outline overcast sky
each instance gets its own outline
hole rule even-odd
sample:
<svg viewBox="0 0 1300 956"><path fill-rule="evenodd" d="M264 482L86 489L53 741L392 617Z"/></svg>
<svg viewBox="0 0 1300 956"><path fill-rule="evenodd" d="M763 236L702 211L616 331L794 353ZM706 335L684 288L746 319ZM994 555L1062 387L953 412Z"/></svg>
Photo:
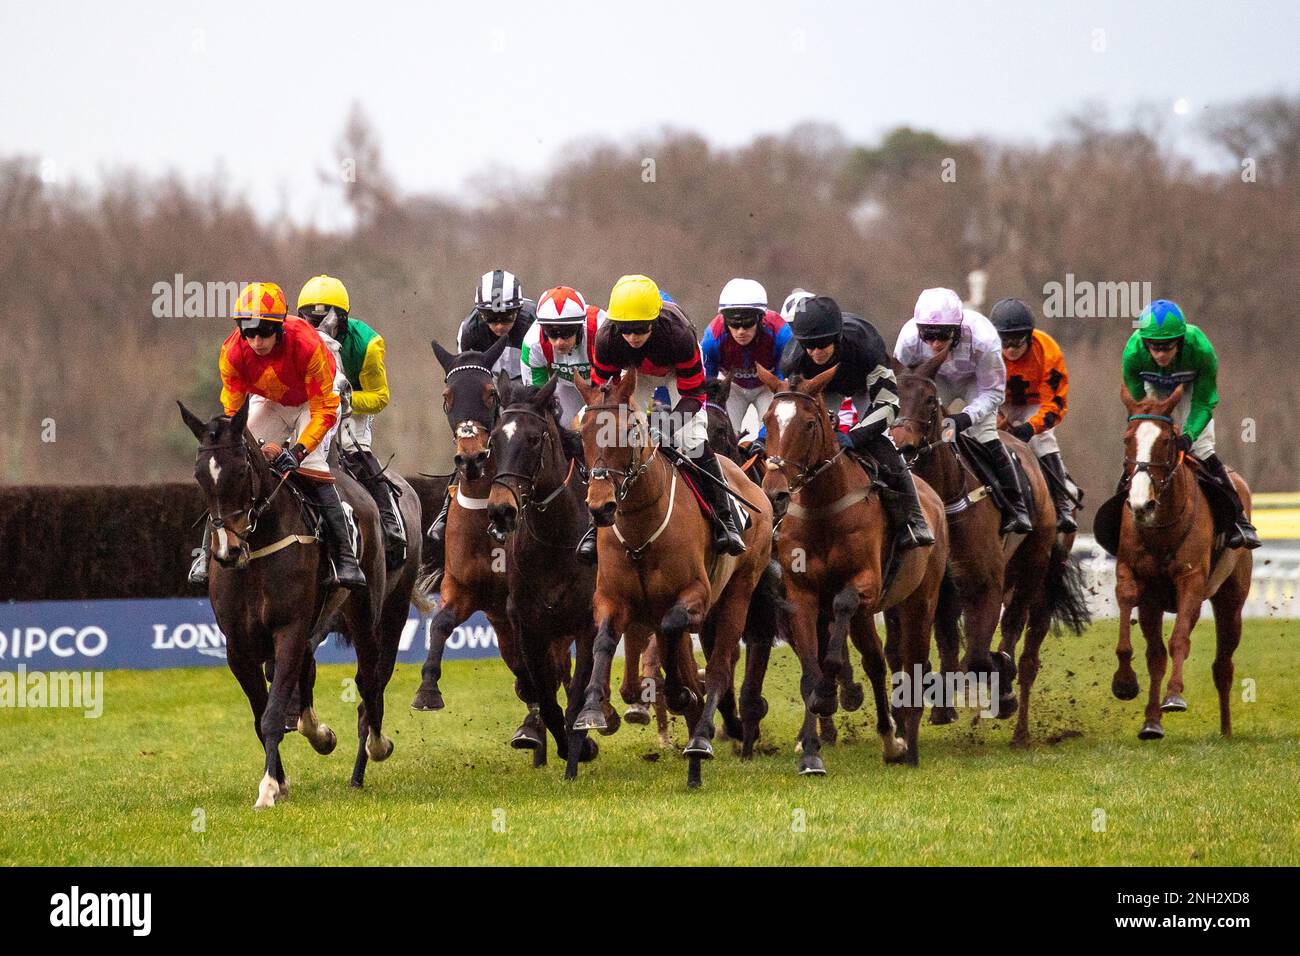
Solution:
<svg viewBox="0 0 1300 956"><path fill-rule="evenodd" d="M1168 110L1174 129L1192 123L1205 106L1272 92L1300 92L1300 2L1207 2L1200 0L1121 2L842 2L838 0L692 0L400 3L322 0L309 4L199 0L164 3L0 0L0 155L27 154L45 161L48 177L92 179L115 166L223 177L267 203L286 199L294 217L327 223L338 218L337 193L321 186L316 171L333 165L333 147L351 103L360 102L377 128L389 167L403 188L460 194L468 176L495 168L531 173L546 167L570 140L592 134L623 140L668 124L700 131L719 144L731 145L811 119L833 122L854 140L872 141L883 131L903 123L957 136L979 133L1042 141L1061 117L1091 101L1105 102L1122 118L1144 100Z"/></svg>

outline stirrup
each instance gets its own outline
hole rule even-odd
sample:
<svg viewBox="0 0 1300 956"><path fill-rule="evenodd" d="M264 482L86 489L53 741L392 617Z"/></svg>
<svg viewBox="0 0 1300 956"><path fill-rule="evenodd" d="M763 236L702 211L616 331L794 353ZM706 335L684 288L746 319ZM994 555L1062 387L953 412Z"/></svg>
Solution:
<svg viewBox="0 0 1300 956"><path fill-rule="evenodd" d="M575 550L575 555L581 563L593 565L597 562L596 542L597 534L594 523L588 529L580 540Z"/></svg>
<svg viewBox="0 0 1300 956"><path fill-rule="evenodd" d="M202 586L207 584L209 580L208 571L209 559L205 549L200 547L192 551L193 562L187 576L188 583L192 586Z"/></svg>

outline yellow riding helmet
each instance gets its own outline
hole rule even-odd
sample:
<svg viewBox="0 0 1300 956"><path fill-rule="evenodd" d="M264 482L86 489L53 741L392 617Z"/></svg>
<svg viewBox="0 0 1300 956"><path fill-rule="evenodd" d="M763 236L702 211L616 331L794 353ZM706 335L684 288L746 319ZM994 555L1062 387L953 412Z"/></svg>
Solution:
<svg viewBox="0 0 1300 956"><path fill-rule="evenodd" d="M659 288L653 280L643 275L625 275L618 280L611 292L607 312L610 320L618 322L652 322L659 316L663 301Z"/></svg>
<svg viewBox="0 0 1300 956"><path fill-rule="evenodd" d="M348 293L344 285L339 279L323 274L309 279L300 292L297 303L297 311L301 311L306 306L317 305L332 306L346 313L350 311L350 302Z"/></svg>
<svg viewBox="0 0 1300 956"><path fill-rule="evenodd" d="M254 328L264 320L284 322L287 312L287 301L282 289L275 283L255 281L249 283L238 296L233 311L233 316L243 327Z"/></svg>

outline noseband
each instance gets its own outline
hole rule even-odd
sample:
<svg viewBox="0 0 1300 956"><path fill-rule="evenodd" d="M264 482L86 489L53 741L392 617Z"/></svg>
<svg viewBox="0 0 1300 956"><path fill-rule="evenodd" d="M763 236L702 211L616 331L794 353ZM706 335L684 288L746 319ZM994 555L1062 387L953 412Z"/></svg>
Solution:
<svg viewBox="0 0 1300 956"><path fill-rule="evenodd" d="M642 476L658 451L658 446L642 460L638 461L637 452L643 450L645 446L641 444L632 444L632 466L626 471L609 467L603 464L603 456L598 456L597 462L589 471L590 480L609 480L614 486L614 496L616 505L621 505L626 498L636 480ZM586 411L617 410L627 408L630 415L639 414L634 412L629 405L615 403L603 403L584 407ZM648 423L643 423L641 417L636 417L637 435L648 434ZM622 481L616 481L614 476L621 477Z"/></svg>
<svg viewBox="0 0 1300 956"><path fill-rule="evenodd" d="M836 463L845 451L843 447L836 454L811 465L805 465L793 479L786 470L787 466L796 467L779 456L766 456L766 467L768 471L780 471L787 479L791 496L796 494ZM819 435L824 441L829 412L817 396L795 391L783 391L773 395L773 401L785 398L799 398L813 403L816 419L819 424Z"/></svg>
<svg viewBox="0 0 1300 956"><path fill-rule="evenodd" d="M1130 483L1134 475L1145 471L1156 486L1152 499L1158 508L1162 496L1171 484L1184 458L1184 452L1175 453L1171 444L1168 460L1164 462L1141 461L1126 456L1124 460L1126 466L1133 466L1133 473L1126 478ZM1169 425L1172 431L1175 421L1169 416L1146 414L1135 414L1128 417L1127 422L1147 420ZM1167 473L1162 481L1157 482L1152 470L1158 469L1166 469Z"/></svg>

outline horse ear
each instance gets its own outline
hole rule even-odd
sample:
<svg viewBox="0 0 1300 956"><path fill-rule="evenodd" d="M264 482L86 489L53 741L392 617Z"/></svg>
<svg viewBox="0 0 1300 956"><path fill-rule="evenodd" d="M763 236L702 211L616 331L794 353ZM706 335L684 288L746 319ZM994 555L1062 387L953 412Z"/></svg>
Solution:
<svg viewBox="0 0 1300 956"><path fill-rule="evenodd" d="M548 381L537 393L531 400L533 406L539 410L545 410L550 404L553 399L554 394L560 380L558 376L552 375Z"/></svg>
<svg viewBox="0 0 1300 956"><path fill-rule="evenodd" d="M891 370L897 378L911 371L911 369L898 360L892 353L888 357Z"/></svg>
<svg viewBox="0 0 1300 956"><path fill-rule="evenodd" d="M200 419L189 410L182 402L178 400L177 404L180 410L182 418L184 422L198 440L202 441L206 433L207 428L207 424Z"/></svg>
<svg viewBox="0 0 1300 956"><path fill-rule="evenodd" d="M938 370L949 355L951 344L948 343L937 353L929 359L912 369L913 373L927 379L933 380Z"/></svg>
<svg viewBox="0 0 1300 956"><path fill-rule="evenodd" d="M1159 414L1167 416L1171 414L1173 410L1179 404L1184 392L1184 386L1180 383L1174 390L1161 404L1159 410Z"/></svg>
<svg viewBox="0 0 1300 956"><path fill-rule="evenodd" d="M725 373L719 377L718 404L723 406L727 403L732 385L732 378L729 373Z"/></svg>
<svg viewBox="0 0 1300 956"><path fill-rule="evenodd" d="M1133 399L1126 385L1121 384L1120 388L1121 392L1121 399L1126 409L1131 416L1134 412L1138 404L1137 400Z"/></svg>
<svg viewBox="0 0 1300 956"><path fill-rule="evenodd" d="M498 373L495 379L495 390L498 402L503 407L511 403L512 397L512 382L508 373L505 369L501 369Z"/></svg>
<svg viewBox="0 0 1300 956"><path fill-rule="evenodd" d="M838 368L838 362L825 371L810 379L803 383L800 390L810 395L815 396L820 394L827 386L833 378Z"/></svg>
<svg viewBox="0 0 1300 956"><path fill-rule="evenodd" d="M594 391L590 381L576 373L573 378L573 383L577 389L585 405L591 404Z"/></svg>
<svg viewBox="0 0 1300 956"><path fill-rule="evenodd" d="M637 371L634 367L623 371L612 398L615 403L626 403L635 392L637 381Z"/></svg>
<svg viewBox="0 0 1300 956"><path fill-rule="evenodd" d="M760 364L756 364L756 373L761 383L770 390L774 392L781 391L784 387L780 379L771 371Z"/></svg>
<svg viewBox="0 0 1300 956"><path fill-rule="evenodd" d="M246 399L243 404L231 419L232 424L232 428L237 436L242 438L247 424L251 402Z"/></svg>
<svg viewBox="0 0 1300 956"><path fill-rule="evenodd" d="M509 334L499 337L483 354L484 358L483 363L487 368L492 368L501 356L504 350L509 343Z"/></svg>
<svg viewBox="0 0 1300 956"><path fill-rule="evenodd" d="M439 363L445 372L450 370L454 365L456 357L441 346L437 340L432 340L431 345Z"/></svg>

